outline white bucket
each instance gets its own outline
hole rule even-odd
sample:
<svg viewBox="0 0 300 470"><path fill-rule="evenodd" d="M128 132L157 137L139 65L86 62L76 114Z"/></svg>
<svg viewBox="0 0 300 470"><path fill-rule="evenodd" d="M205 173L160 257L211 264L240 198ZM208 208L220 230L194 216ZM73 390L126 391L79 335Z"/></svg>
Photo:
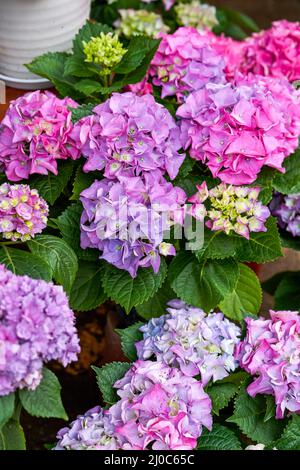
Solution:
<svg viewBox="0 0 300 470"><path fill-rule="evenodd" d="M19 82L32 81L37 79L36 75L31 74L24 65L36 57L47 52L58 51L65 51L71 49L73 38L89 17L91 0L0 0L0 76L14 77Z"/></svg>

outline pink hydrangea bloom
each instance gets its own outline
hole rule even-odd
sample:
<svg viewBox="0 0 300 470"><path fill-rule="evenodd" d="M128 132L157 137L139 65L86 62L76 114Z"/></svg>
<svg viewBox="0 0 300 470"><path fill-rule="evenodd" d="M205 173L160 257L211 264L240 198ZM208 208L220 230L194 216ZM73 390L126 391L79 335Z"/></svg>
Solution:
<svg viewBox="0 0 300 470"><path fill-rule="evenodd" d="M220 83L224 82L225 76L223 71L225 64L221 54L209 45L210 39L206 32L202 33L193 28L187 27L180 27L172 34L161 33L162 40L156 53L150 65L149 74L152 78L154 85L162 87L162 98L169 96L176 95L178 101L183 101L183 98L190 92L194 90L198 90L208 83Z"/></svg>
<svg viewBox="0 0 300 470"><path fill-rule="evenodd" d="M72 129L71 112L68 107L76 107L77 103L69 98L59 99L50 92L35 91L28 93L12 102L0 126L0 164L5 172L8 179L12 181L19 181L26 178L35 173L45 175L49 172L57 174L57 160L70 158L75 159L79 157L80 153L75 144L70 138L70 133Z"/></svg>
<svg viewBox="0 0 300 470"><path fill-rule="evenodd" d="M154 358L172 367L178 367L184 375L195 377L200 375L202 385L207 385L210 380L215 381L220 380L229 375L230 372L235 370L238 364L234 357L234 350L236 345L240 341L239 337L241 333L240 328L225 318L222 313L212 313L208 315L201 309L187 305L182 300L173 300L168 303L167 314L158 318L154 318L140 328L143 333L143 340L136 344L139 359L147 359Z"/></svg>
<svg viewBox="0 0 300 470"><path fill-rule="evenodd" d="M34 237L36 233L41 233L47 224L48 214L48 206L45 200L39 197L37 190L31 188L27 185L19 185L21 184L12 185L5 183L0 186L0 237L14 241L26 241Z"/></svg>
<svg viewBox="0 0 300 470"><path fill-rule="evenodd" d="M256 320L251 318L246 318L247 332L246 339L237 345L235 357L240 361L240 366L256 378L247 388L249 395L254 396L258 394L269 394L274 395L276 406L276 417L279 419L283 418L286 410L290 412L300 414L300 316L298 312L280 311L270 311L270 319L266 320L262 318Z"/></svg>
<svg viewBox="0 0 300 470"><path fill-rule="evenodd" d="M255 181L259 173L264 166L268 166L284 172L282 165L284 159L292 153L298 146L298 140L300 133L300 92L295 90L286 80L253 76L246 79L239 78L235 86L229 83L225 84L208 84L204 88L189 95L184 104L179 107L177 114L181 119L181 135L182 143L185 149L190 148L190 153L192 157L207 164L214 177L219 177L223 182L235 185L249 184Z"/></svg>
<svg viewBox="0 0 300 470"><path fill-rule="evenodd" d="M204 392L202 384L193 378L185 376L177 369L169 367L161 362L143 361L136 361L123 378L114 385L121 400L110 408L111 420L115 426L115 430L122 442L122 449L143 450L147 449L160 450L191 450L196 447L197 439L201 434L203 425L211 430L212 424L212 417L211 413L212 407L210 397Z"/></svg>
<svg viewBox="0 0 300 470"><path fill-rule="evenodd" d="M87 162L84 166L84 171L104 170L104 175L108 178L114 178L120 175L134 176L142 173L158 169L168 173L171 179L175 178L186 155L177 153L181 146L179 129L170 113L160 104L156 103L152 95L138 96L130 91L125 93L115 93L106 102L95 107L93 115L84 118L75 125L72 135L83 155L87 158Z"/></svg>
<svg viewBox="0 0 300 470"><path fill-rule="evenodd" d="M42 280L36 280L26 276L17 276L8 270L0 264L0 396L8 394L22 388L35 389L39 384L42 378L43 363L53 360L58 360L66 367L70 362L75 361L80 350L78 336L74 325L75 321L74 313L70 310L67 297L61 286L55 286Z"/></svg>
<svg viewBox="0 0 300 470"><path fill-rule="evenodd" d="M148 76L145 76L147 77L140 82L133 84L129 85L126 87L125 87L124 91L129 91L134 93L139 96L142 96L148 94L153 94L153 89L152 84L148 82Z"/></svg>
<svg viewBox="0 0 300 470"><path fill-rule="evenodd" d="M144 178L138 177L119 177L119 180L110 180L105 178L100 181L95 181L92 186L81 193L81 199L84 209L81 219L81 247L84 249L89 247L98 249L102 251L101 258L121 269L127 270L132 277L136 276L139 267L152 267L155 273L160 269L160 255L175 255L175 248L171 244L163 242L164 232L175 222L183 224L184 212L184 205L186 198L184 191L178 187L174 187L161 176L160 171L144 173Z"/></svg>
<svg viewBox="0 0 300 470"><path fill-rule="evenodd" d="M242 54L237 68L244 74L251 73L262 75L269 77L282 77L286 78L291 82L300 79L300 65L299 61L300 51L300 22L290 22L286 20L281 20L273 23L270 29L256 33L246 40L242 42Z"/></svg>
<svg viewBox="0 0 300 470"><path fill-rule="evenodd" d="M117 437L114 433L114 427L111 422L109 410L104 410L98 406L87 412L83 415L77 417L77 419L70 424L70 427L66 427L60 430L57 435L58 442L54 449L55 450L116 450L120 449L120 444Z"/></svg>

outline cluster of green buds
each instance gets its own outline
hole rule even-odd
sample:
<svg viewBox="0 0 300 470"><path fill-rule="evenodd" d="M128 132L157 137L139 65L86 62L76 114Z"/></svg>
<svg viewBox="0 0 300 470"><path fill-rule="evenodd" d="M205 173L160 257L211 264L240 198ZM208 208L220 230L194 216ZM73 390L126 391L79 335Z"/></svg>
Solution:
<svg viewBox="0 0 300 470"><path fill-rule="evenodd" d="M206 226L213 231L223 231L228 234L233 231L249 240L250 232L262 232L266 231L265 223L270 214L269 208L265 206L259 201L260 187L233 186L223 183L212 189L208 190L205 181L202 185L197 186L198 192L189 199L189 202L193 203L191 214L200 219L199 213L207 217ZM209 207L208 211L203 211L203 204L206 200Z"/></svg>
<svg viewBox="0 0 300 470"><path fill-rule="evenodd" d="M101 32L99 37L93 37L87 42L83 41L84 53L86 57L85 61L91 63L97 64L100 68L99 75L109 75L114 67L120 62L127 51L119 40L118 35L111 32L104 34L106 33Z"/></svg>
<svg viewBox="0 0 300 470"><path fill-rule="evenodd" d="M216 8L213 6L205 4L201 4L201 2L197 0L194 0L190 3L179 3L175 8L178 23L184 26L189 27L193 27L199 30L207 29L211 29L218 24L217 13Z"/></svg>
<svg viewBox="0 0 300 470"><path fill-rule="evenodd" d="M119 29L117 30L122 34L128 38L134 36L145 35L149 37L157 37L158 33L163 32L169 32L169 27L164 24L162 17L154 12L145 10L119 9L120 19L115 22L114 26Z"/></svg>

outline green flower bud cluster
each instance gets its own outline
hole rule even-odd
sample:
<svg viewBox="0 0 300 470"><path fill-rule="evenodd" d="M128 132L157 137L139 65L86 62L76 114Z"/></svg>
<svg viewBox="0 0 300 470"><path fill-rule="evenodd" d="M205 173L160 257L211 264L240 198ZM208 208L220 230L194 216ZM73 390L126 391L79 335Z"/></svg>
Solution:
<svg viewBox="0 0 300 470"><path fill-rule="evenodd" d="M218 20L216 14L216 7L205 4L201 4L198 0L194 0L190 3L179 3L175 8L178 24L188 27L193 27L199 30L207 29L211 29L218 24Z"/></svg>
<svg viewBox="0 0 300 470"><path fill-rule="evenodd" d="M105 34L106 33L101 32L99 37L92 37L90 41L87 42L83 41L84 53L86 57L85 61L99 65L101 67L100 74L102 75L106 75L110 74L112 69L120 62L127 51L119 40L118 35L110 32Z"/></svg>
<svg viewBox="0 0 300 470"><path fill-rule="evenodd" d="M159 32L168 32L169 28L163 22L162 17L154 12L145 10L121 9L119 12L121 18L115 22L114 26L118 28L119 32L128 38L133 36L144 35L151 37L156 37Z"/></svg>

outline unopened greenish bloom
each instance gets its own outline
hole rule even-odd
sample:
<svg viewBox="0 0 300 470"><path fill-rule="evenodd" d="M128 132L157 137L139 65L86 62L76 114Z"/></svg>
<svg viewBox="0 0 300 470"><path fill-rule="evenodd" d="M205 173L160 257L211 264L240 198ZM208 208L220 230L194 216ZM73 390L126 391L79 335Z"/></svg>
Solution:
<svg viewBox="0 0 300 470"><path fill-rule="evenodd" d="M115 26L124 36L129 37L141 35L145 35L151 37L156 37L159 32L168 32L169 28L164 24L161 16L151 11L144 10L124 9L120 9L119 12L121 18L115 22Z"/></svg>
<svg viewBox="0 0 300 470"><path fill-rule="evenodd" d="M199 30L207 29L211 29L218 24L218 20L216 14L216 8L213 6L205 4L201 4L198 0L194 0L190 3L179 3L175 8L178 24L188 27L193 27Z"/></svg>
<svg viewBox="0 0 300 470"><path fill-rule="evenodd" d="M112 68L118 64L122 59L124 55L127 51L119 40L118 35L110 32L105 34L106 33L101 32L99 37L93 37L87 42L83 41L84 51L85 57L85 62L91 62L101 66L100 75L107 75L111 73Z"/></svg>

